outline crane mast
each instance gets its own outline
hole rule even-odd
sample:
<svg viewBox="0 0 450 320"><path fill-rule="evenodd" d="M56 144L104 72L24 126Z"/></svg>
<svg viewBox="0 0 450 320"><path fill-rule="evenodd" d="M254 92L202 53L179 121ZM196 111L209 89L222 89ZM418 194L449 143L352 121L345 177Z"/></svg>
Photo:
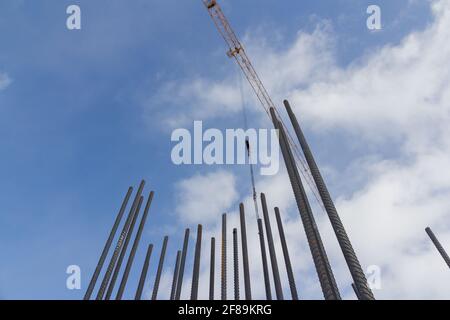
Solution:
<svg viewBox="0 0 450 320"><path fill-rule="evenodd" d="M324 205L320 199L319 193L316 187L311 174L305 160L302 156L298 146L295 144L289 131L284 124L282 118L251 62L245 51L243 46L236 35L219 5L216 0L202 0L207 9L219 32L227 44L229 49L227 53L227 56L235 59L245 76L269 118L271 118L270 113L270 108L273 108L278 116L284 129L287 134L288 142L292 148L297 161L301 167L300 171L305 180L318 203L321 208L325 211Z"/></svg>

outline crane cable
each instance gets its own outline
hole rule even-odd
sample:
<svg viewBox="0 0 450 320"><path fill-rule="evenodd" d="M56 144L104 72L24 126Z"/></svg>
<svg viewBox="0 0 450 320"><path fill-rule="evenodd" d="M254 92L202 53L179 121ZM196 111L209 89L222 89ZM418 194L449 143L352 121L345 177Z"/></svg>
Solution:
<svg viewBox="0 0 450 320"><path fill-rule="evenodd" d="M296 164L299 163L301 168L300 173L304 178L307 184L317 203L323 212L326 212L323 202L322 202L311 176L308 165L307 166L306 161L303 157L297 146L293 140L291 135L289 131L286 127L283 121L281 116L276 108L274 108L284 128L287 133L290 144L293 148L296 160ZM252 188L252 196L254 203L256 218L258 219L260 218L258 206L257 195L255 183L255 178L253 166L252 161L252 155L250 150L250 146L248 138L246 140L247 157L248 157L251 180ZM238 80L241 99L241 105L243 116L244 130L248 130L248 121L245 98L243 80L242 81L243 76L238 67L237 70L237 74Z"/></svg>
<svg viewBox="0 0 450 320"><path fill-rule="evenodd" d="M252 156L250 150L250 143L247 137L246 142L247 156L249 164L251 180L252 188L252 196L254 204L256 219L260 219L259 213L256 188L252 159ZM246 107L246 103L245 98L242 78L242 74L238 68L237 70L237 74L240 92L241 103L243 115L244 126L244 130L248 130L248 121Z"/></svg>

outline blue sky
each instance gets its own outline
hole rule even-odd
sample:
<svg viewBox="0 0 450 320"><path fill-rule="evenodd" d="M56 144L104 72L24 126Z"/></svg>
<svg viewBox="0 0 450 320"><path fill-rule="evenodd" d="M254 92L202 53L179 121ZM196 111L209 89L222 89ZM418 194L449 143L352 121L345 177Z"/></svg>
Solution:
<svg viewBox="0 0 450 320"><path fill-rule="evenodd" d="M166 124L169 118L182 115L191 121L182 125L191 128L193 120L204 120L207 127L233 128L242 126L242 116L237 110L198 119L193 106L175 99L179 88L195 79L205 79L211 83L227 81L235 87L236 65L225 56L226 49L201 1L101 0L92 1L20 0L1 0L0 5L0 72L12 81L0 91L0 204L0 251L4 257L0 264L0 298L49 299L78 299L82 297L128 185L136 186L142 178L147 180L146 192L157 191L135 263L127 294L131 296L144 258L146 244L152 241L156 245L152 267L165 234L170 235L167 265L172 267L174 251L180 246L185 225L179 215L179 198L175 195L180 181L224 170L235 177L237 197L231 197L227 208L236 208L239 201L248 195L249 182L247 168L236 166L174 166L170 158L172 128ZM288 51L301 34L315 37L323 33L331 40L326 46L332 59L328 70L353 72L372 60L371 55L379 49L399 46L407 35L425 30L434 20L428 1L397 0L393 1L283 1L252 0L248 1L221 1L224 10L239 36L249 41L249 54L255 57L257 70L263 70L263 80L271 91L271 81L262 62L265 53L258 45L264 43L274 54ZM396 137L387 142L355 137L355 131L343 129L344 123L305 112L307 133L318 159L328 176L332 193L343 200L342 208L361 190L370 189L371 174L352 175L349 171L365 164L368 158L376 160L378 165L391 161L406 163L415 159L405 149L405 139ZM300 96L313 102L314 84L313 80L301 84L300 88L276 89L273 95L277 98ZM382 10L383 30L371 33L366 27L366 9L369 4L378 4ZM82 31L66 30L66 7L77 3L82 9ZM82 268L82 290L66 290L66 267L73 263ZM250 126L268 126L258 121L256 107L250 110ZM385 297L402 297L399 290ZM171 83L176 92L163 91ZM221 212L212 212L219 222ZM321 72L320 63L312 72ZM317 297L314 292L306 290L311 297ZM317 83L330 81L319 77ZM366 131L362 136L378 134ZM312 50L312 60L319 53ZM202 111L209 106L198 106Z"/></svg>

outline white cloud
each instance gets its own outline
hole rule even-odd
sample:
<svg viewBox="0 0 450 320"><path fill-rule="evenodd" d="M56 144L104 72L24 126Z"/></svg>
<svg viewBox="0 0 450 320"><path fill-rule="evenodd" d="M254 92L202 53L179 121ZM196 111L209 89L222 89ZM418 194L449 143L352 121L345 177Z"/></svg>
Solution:
<svg viewBox="0 0 450 320"><path fill-rule="evenodd" d="M144 104L150 119L173 128L180 127L196 120L223 119L240 113L242 109L242 100L240 84L232 64L230 64L230 73L226 75L224 80L213 80L198 76L178 81L165 82ZM286 92L285 88L302 87L318 78L319 73L326 72L333 63L332 49L334 45L333 41L327 32L331 27L328 23L322 22L312 34L299 32L293 45L284 52L274 51L269 41L249 35L245 36L243 41L259 72L276 101L280 101L283 97L279 93ZM250 110L261 117L266 117L248 84L246 79L243 79L244 100Z"/></svg>
<svg viewBox="0 0 450 320"><path fill-rule="evenodd" d="M155 120L155 113L158 122L173 128L181 127L196 120L204 120L212 118L222 118L241 110L241 98L237 87L230 81L215 82L209 81L200 77L184 81L166 83L158 89L157 93L149 99L146 105L151 106L146 109L152 122Z"/></svg>
<svg viewBox="0 0 450 320"><path fill-rule="evenodd" d="M356 175L365 177L358 188L354 188L350 195L335 194L338 209L363 266L375 264L382 268L382 290L375 291L376 298L411 298L415 299L448 298L450 294L448 269L423 231L426 226L432 227L445 247L450 251L450 225L448 221L450 202L450 120L450 69L446 67L450 59L450 0L430 1L435 19L425 30L409 34L398 44L386 45L343 69L336 63L333 52L334 44L332 32L328 27L319 27L312 34L300 33L291 46L279 52L262 40L249 41L249 53L254 58L264 80L278 102L284 95L289 98L302 123L317 130L334 129L348 133L342 144L352 143L356 140L376 147L363 149L363 159L356 158L347 165L361 170ZM276 177L267 177L259 182L258 190L267 192L272 205L282 205L291 252L299 287L300 297L321 298L315 273L285 172ZM326 215L315 213L339 285L348 289L351 280ZM262 284L257 237L252 237L249 244L256 265L252 269L256 285ZM193 197L196 209L216 204L219 198ZM354 181L353 170L335 171L336 178L343 181ZM382 150L397 148L396 155L387 157ZM236 211L230 214L230 224L238 226ZM236 202L235 196L228 203L220 202L220 208L226 208ZM204 101L204 93L201 89L195 94L200 101ZM247 197L245 201L247 209L252 207L251 198ZM212 234L221 235L217 224ZM255 233L254 222L249 228L249 233ZM345 292L344 297L353 297L351 293ZM333 162L328 162L326 166L333 166ZM209 116L216 116L213 110ZM207 217L206 213L197 217Z"/></svg>
<svg viewBox="0 0 450 320"><path fill-rule="evenodd" d="M222 170L210 173L204 175L198 174L178 182L176 185L177 203L176 212L180 220L189 224L214 222L224 212L238 199L238 194L235 186L236 180L233 174Z"/></svg>
<svg viewBox="0 0 450 320"><path fill-rule="evenodd" d="M367 143L375 144L379 150L394 148L400 143L397 157L380 159L380 155L360 168L367 177L362 189L356 190L350 198L340 198L337 203L345 224L350 231L352 240L363 263L381 265L383 272L383 290L374 292L378 298L449 298L450 291L445 284L450 280L447 268L424 232L424 228L429 225L437 231L443 243L450 243L450 226L447 222L450 204L450 173L446 169L450 164L449 122L450 118L450 71L443 67L450 60L450 46L446 40L450 38L450 2L446 0L433 1L434 22L423 31L410 34L398 45L388 45L372 53L346 69L332 64L321 79L314 81L306 88L289 88L289 97L302 121L317 130L336 129L347 131L352 134L351 138ZM329 224L322 227L327 238L333 239ZM338 271L344 267L337 265Z"/></svg>
<svg viewBox="0 0 450 320"><path fill-rule="evenodd" d="M10 85L12 80L9 78L8 74L0 72L0 90L2 90L6 88Z"/></svg>

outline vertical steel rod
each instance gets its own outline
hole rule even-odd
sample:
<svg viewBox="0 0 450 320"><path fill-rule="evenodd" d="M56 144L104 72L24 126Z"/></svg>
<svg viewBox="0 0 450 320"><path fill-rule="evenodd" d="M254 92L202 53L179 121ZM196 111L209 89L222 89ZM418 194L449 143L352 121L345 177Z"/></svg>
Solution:
<svg viewBox="0 0 450 320"><path fill-rule="evenodd" d="M279 210L278 206L274 208L278 229L282 247L283 254L285 262L287 273L290 288L292 299L293 300L298 300L298 296L295 282L294 275L291 263L288 249L286 240L283 226Z"/></svg>
<svg viewBox="0 0 450 320"><path fill-rule="evenodd" d="M151 204L155 193L151 191L148 198L136 235L130 252L122 279L116 296L116 300L120 300L122 298L123 294L129 275L134 259L140 240L146 221Z"/></svg>
<svg viewBox="0 0 450 320"><path fill-rule="evenodd" d="M164 263L168 240L168 236L165 236L164 238L160 256L157 272L154 283L152 295L152 300L156 300L157 298L158 291L161 277Z"/></svg>
<svg viewBox="0 0 450 320"><path fill-rule="evenodd" d="M210 279L209 296L209 300L214 300L214 295L215 271L215 239L213 236L211 239L211 249L210 268Z"/></svg>
<svg viewBox="0 0 450 320"><path fill-rule="evenodd" d="M289 102L285 99L284 104L303 152L308 165L330 221L350 272L362 300L375 300L373 293L368 285L366 277L350 241L343 224L339 216L327 187L325 183L308 144L295 115L292 110Z"/></svg>
<svg viewBox="0 0 450 320"><path fill-rule="evenodd" d="M176 259L173 276L171 292L170 296L170 300L174 300L175 299L176 289L179 271L179 267L181 255L181 251L179 249L177 252Z"/></svg>
<svg viewBox="0 0 450 320"><path fill-rule="evenodd" d="M129 227L134 215L136 209L140 200L143 189L145 184L145 180L142 180L139 187L132 205L118 240L112 256L105 274L95 300L102 300L110 280L112 273L117 261L118 257L120 253L125 239L128 232Z"/></svg>
<svg viewBox="0 0 450 320"><path fill-rule="evenodd" d="M272 300L271 288L269 275L267 259L265 244L264 234L262 221L261 217L257 219L257 224L260 243L263 272L265 286L266 298L268 300Z"/></svg>
<svg viewBox="0 0 450 320"><path fill-rule="evenodd" d="M358 300L362 300L357 288L355 284L353 282L351 285Z"/></svg>
<svg viewBox="0 0 450 320"><path fill-rule="evenodd" d="M279 129L279 135L280 145L283 156L293 191L297 204L312 256L324 296L326 300L339 300L341 299L324 247L311 209L293 156L286 137L283 127L277 118L273 107L270 110L275 129Z"/></svg>
<svg viewBox="0 0 450 320"><path fill-rule="evenodd" d="M183 247L180 264L178 274L177 285L175 297L175 300L180 300L182 289L183 279L185 266L188 247L189 239L189 235L190 231L189 228L185 230L185 233Z"/></svg>
<svg viewBox="0 0 450 320"><path fill-rule="evenodd" d="M235 300L240 300L239 291L239 270L238 249L238 245L237 230L235 227L233 230L233 243L234 271L234 296Z"/></svg>
<svg viewBox="0 0 450 320"><path fill-rule="evenodd" d="M276 294L278 300L283 300L283 292L280 277L277 260L275 248L273 238L270 221L265 194L261 192L261 200L262 206L265 225L267 237L269 252L270 257L274 281L275 290Z"/></svg>
<svg viewBox="0 0 450 320"><path fill-rule="evenodd" d="M248 255L247 238L246 229L245 214L244 207L243 203L240 203L240 215L241 237L242 250L243 262L244 281L245 291L245 299L247 300L251 300L251 290L250 279L249 264Z"/></svg>
<svg viewBox="0 0 450 320"><path fill-rule="evenodd" d="M135 224L137 220L143 201L143 196L141 196L137 209L134 215L124 243L115 267L108 289L105 296L105 300L109 300L111 298L114 287L119 274L122 263L125 257L127 248L131 238Z"/></svg>
<svg viewBox="0 0 450 320"><path fill-rule="evenodd" d="M450 259L444 248L442 246L435 235L434 234L430 227L427 227L425 230L434 244L436 248L441 255L444 260L450 269Z"/></svg>
<svg viewBox="0 0 450 320"><path fill-rule="evenodd" d="M226 215L225 212L222 216L222 245L221 250L222 248L221 257L221 300L226 300L227 298L227 266L227 259L226 232Z"/></svg>
<svg viewBox="0 0 450 320"><path fill-rule="evenodd" d="M148 246L146 255L139 282L137 290L135 296L135 300L141 300L143 290L145 283L146 278L148 271L151 256L153 248L153 244L149 244Z"/></svg>
<svg viewBox="0 0 450 320"><path fill-rule="evenodd" d="M199 275L200 267L201 250L202 234L202 226L203 225L199 224L197 230L197 237L195 250L194 257L193 272L191 288L191 300L197 300L198 298Z"/></svg>
<svg viewBox="0 0 450 320"><path fill-rule="evenodd" d="M84 300L89 300L91 296L98 278L111 246L113 240L119 225L122 218L130 197L134 188L129 187L118 214L116 217L114 224L111 230L108 238L106 242L99 260L93 275L91 279L86 292L84 296Z"/></svg>

